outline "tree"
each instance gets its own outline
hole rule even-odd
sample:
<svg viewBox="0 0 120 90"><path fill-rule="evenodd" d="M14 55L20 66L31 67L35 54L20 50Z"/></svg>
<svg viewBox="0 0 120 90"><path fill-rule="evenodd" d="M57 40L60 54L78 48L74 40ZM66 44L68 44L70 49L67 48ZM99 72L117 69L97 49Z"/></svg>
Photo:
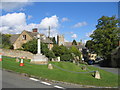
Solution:
<svg viewBox="0 0 120 90"><path fill-rule="evenodd" d="M81 57L81 52L74 46L73 46L69 49L70 51L70 53L74 53L75 56L79 56L80 59Z"/></svg>
<svg viewBox="0 0 120 90"><path fill-rule="evenodd" d="M56 40L54 36L52 39L53 44L56 44Z"/></svg>
<svg viewBox="0 0 120 90"><path fill-rule="evenodd" d="M32 39L34 40L31 40L26 43L22 45L22 47L24 51L28 51L34 54L38 53L37 52L37 39Z"/></svg>
<svg viewBox="0 0 120 90"><path fill-rule="evenodd" d="M115 16L110 17L104 16L103 16L99 19L98 20L98 25L96 25L96 30L89 36L92 38L91 41L90 40L87 44L87 47L92 49L93 47L93 51L99 55L99 56L103 56L105 60L109 60L110 62L111 58L111 54L112 50L116 48L118 46L118 42L119 38L118 35L120 32L120 31L117 25L118 25L118 21L115 17ZM92 45L90 48L91 43ZM94 45L92 44L93 42L94 44ZM89 46L88 44L89 42Z"/></svg>
<svg viewBox="0 0 120 90"><path fill-rule="evenodd" d="M58 56L56 57L60 56L62 62L63 61L71 61L69 60L73 57L71 57L71 53L70 53L69 49L62 45L61 46L55 45L54 46L52 49L53 53L54 51L55 56Z"/></svg>
<svg viewBox="0 0 120 90"><path fill-rule="evenodd" d="M54 51L55 56L57 56L57 57L61 55L61 53L59 53L59 46L57 44L53 46L55 47L52 48L53 53Z"/></svg>
<svg viewBox="0 0 120 90"><path fill-rule="evenodd" d="M12 46L10 40L11 35L9 34L2 34L2 38L1 36L2 40L2 48L11 49L12 49Z"/></svg>
<svg viewBox="0 0 120 90"><path fill-rule="evenodd" d="M23 50L28 51L34 54L38 53L37 52L37 39L34 39L22 45L23 49ZM41 42L41 53L50 59L49 60L53 59L51 58L55 58L55 57L54 53L50 50L48 48L47 44Z"/></svg>
<svg viewBox="0 0 120 90"><path fill-rule="evenodd" d="M77 45L77 44L76 40L73 40L72 45Z"/></svg>
<svg viewBox="0 0 120 90"><path fill-rule="evenodd" d="M95 43L91 40L89 40L85 43L87 44L84 46L88 48L90 52L93 52L94 44Z"/></svg>

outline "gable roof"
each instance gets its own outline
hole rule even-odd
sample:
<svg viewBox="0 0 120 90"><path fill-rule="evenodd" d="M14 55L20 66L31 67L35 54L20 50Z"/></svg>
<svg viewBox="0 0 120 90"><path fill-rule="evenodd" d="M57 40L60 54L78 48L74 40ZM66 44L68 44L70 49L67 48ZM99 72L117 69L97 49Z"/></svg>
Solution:
<svg viewBox="0 0 120 90"><path fill-rule="evenodd" d="M15 43L15 42L22 33L25 32L32 38L34 38L40 33L36 32L32 32L24 30L21 34L13 34L10 38L10 40L11 44ZM53 43L50 39L46 37L45 41L44 39L40 40L45 43ZM45 34L40 34L40 36L43 36Z"/></svg>
<svg viewBox="0 0 120 90"><path fill-rule="evenodd" d="M23 30L26 32L32 37L36 36L36 35L40 33L36 32L31 32Z"/></svg>
<svg viewBox="0 0 120 90"><path fill-rule="evenodd" d="M77 42L77 45L72 45L72 42L65 42L64 45L65 46L69 48L73 46L75 46L77 48L85 48L85 46L81 44L79 43L81 42Z"/></svg>
<svg viewBox="0 0 120 90"><path fill-rule="evenodd" d="M47 36L45 40L43 39L42 38L41 42L45 43L49 43L47 44L52 43L53 43L52 40L50 40Z"/></svg>
<svg viewBox="0 0 120 90"><path fill-rule="evenodd" d="M13 34L12 36L11 34L10 40L11 44L13 44L19 36L21 34Z"/></svg>

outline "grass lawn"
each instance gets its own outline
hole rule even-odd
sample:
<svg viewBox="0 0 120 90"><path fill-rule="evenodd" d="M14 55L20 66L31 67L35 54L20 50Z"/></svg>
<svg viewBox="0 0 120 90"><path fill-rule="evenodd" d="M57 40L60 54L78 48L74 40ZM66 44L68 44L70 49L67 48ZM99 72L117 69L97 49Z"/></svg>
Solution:
<svg viewBox="0 0 120 90"><path fill-rule="evenodd" d="M112 87L118 87L118 75L113 74L109 72L107 72L98 68L90 66L87 67L92 71L97 70L100 72L101 78L100 80L96 79L92 76L92 73L79 73L79 74L67 72L65 71L63 71L55 67L53 68L55 69L49 70L47 67L47 65L41 65L29 64L30 60L25 59L24 61L25 65L24 67L20 67L19 64L19 62L15 62L15 58L11 58L9 57L3 56L2 67L6 69L15 71L16 72L25 73L36 76L49 79L50 80L55 80L68 82L73 83L85 85L101 86ZM81 70L81 68L74 64L69 62L48 62L54 64L55 64L55 65L60 67L64 69L66 69L70 71L83 72L88 72L84 70Z"/></svg>

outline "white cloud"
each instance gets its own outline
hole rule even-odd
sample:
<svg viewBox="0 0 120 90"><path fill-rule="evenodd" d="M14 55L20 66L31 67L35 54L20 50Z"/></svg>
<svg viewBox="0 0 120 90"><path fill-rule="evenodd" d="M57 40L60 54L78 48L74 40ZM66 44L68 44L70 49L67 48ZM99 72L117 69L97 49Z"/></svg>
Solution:
<svg viewBox="0 0 120 90"><path fill-rule="evenodd" d="M62 22L69 21L69 19L65 17L63 18L62 18L61 22L62 20Z"/></svg>
<svg viewBox="0 0 120 90"><path fill-rule="evenodd" d="M88 24L85 22L79 22L73 26L74 28L83 27L81 26L86 26Z"/></svg>
<svg viewBox="0 0 120 90"><path fill-rule="evenodd" d="M25 14L26 13L14 13L10 14L7 14L3 16L0 16L0 20L2 21L0 25L0 32L5 33L15 34L16 33L20 33L24 30L30 31L34 28L38 28L38 30L39 30L43 33L47 35L48 34L47 31L48 33L47 29L48 31L48 26L51 26L51 36L57 36L58 31L57 30L59 26L58 17L56 15L49 17L45 17L44 20L43 18L39 24L32 23L28 24L26 22L26 18L27 18Z"/></svg>
<svg viewBox="0 0 120 90"><path fill-rule="evenodd" d="M83 43L86 44L87 40L83 40Z"/></svg>
<svg viewBox="0 0 120 90"><path fill-rule="evenodd" d="M77 38L77 34L74 34L70 37L74 38Z"/></svg>
<svg viewBox="0 0 120 90"><path fill-rule="evenodd" d="M73 34L73 32L70 32L70 34Z"/></svg>
<svg viewBox="0 0 120 90"><path fill-rule="evenodd" d="M20 8L19 11L25 11L25 9L24 8Z"/></svg>
<svg viewBox="0 0 120 90"><path fill-rule="evenodd" d="M40 24L40 28L44 29L48 29L49 25L53 30L53 28L57 28L59 25L58 21L58 17L55 15L51 17L47 17L43 19L42 20Z"/></svg>
<svg viewBox="0 0 120 90"><path fill-rule="evenodd" d="M23 3L22 1L20 2L5 2L5 1L0 3L2 6L1 8L0 6L0 10L1 9L5 11L10 12L16 10L20 9L18 10L25 10L22 8L28 5L32 5L34 3L30 2L28 1L30 0L23 0Z"/></svg>
<svg viewBox="0 0 120 90"><path fill-rule="evenodd" d="M91 33L92 35L94 31L93 29L91 32L86 33L86 36L89 37L90 37Z"/></svg>
<svg viewBox="0 0 120 90"><path fill-rule="evenodd" d="M0 17L1 22L2 20L2 25L5 26L14 27L12 26L22 25L26 25L26 15L23 13L15 13L9 14L8 12L8 14Z"/></svg>
<svg viewBox="0 0 120 90"><path fill-rule="evenodd" d="M64 39L65 42L70 42L68 40Z"/></svg>

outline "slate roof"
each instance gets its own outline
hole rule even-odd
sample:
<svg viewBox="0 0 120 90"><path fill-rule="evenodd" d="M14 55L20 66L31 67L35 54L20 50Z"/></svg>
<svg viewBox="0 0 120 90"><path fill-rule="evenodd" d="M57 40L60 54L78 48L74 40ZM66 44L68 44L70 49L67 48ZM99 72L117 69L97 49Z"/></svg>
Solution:
<svg viewBox="0 0 120 90"><path fill-rule="evenodd" d="M81 44L80 45L78 41L77 45L72 45L72 42L65 42L64 45L65 46L69 48L73 46L75 46L77 48L85 48L85 46Z"/></svg>
<svg viewBox="0 0 120 90"><path fill-rule="evenodd" d="M15 41L16 41L20 34L14 34L10 37L10 41L12 45ZM32 32L24 30L25 32L29 34L32 38L36 38L34 37L36 36L40 33L36 32ZM50 39L46 37L45 41L44 39L40 40L45 43L53 43ZM40 36L43 36L45 34L40 34Z"/></svg>
<svg viewBox="0 0 120 90"><path fill-rule="evenodd" d="M53 43L47 36L45 40L43 39L42 38L41 42L46 43L51 43L49 44Z"/></svg>
<svg viewBox="0 0 120 90"><path fill-rule="evenodd" d="M20 34L14 34L10 37L10 41L12 45L15 41L16 41Z"/></svg>
<svg viewBox="0 0 120 90"><path fill-rule="evenodd" d="M37 35L38 34L40 33L36 32L33 32L25 31L32 37L33 37Z"/></svg>

